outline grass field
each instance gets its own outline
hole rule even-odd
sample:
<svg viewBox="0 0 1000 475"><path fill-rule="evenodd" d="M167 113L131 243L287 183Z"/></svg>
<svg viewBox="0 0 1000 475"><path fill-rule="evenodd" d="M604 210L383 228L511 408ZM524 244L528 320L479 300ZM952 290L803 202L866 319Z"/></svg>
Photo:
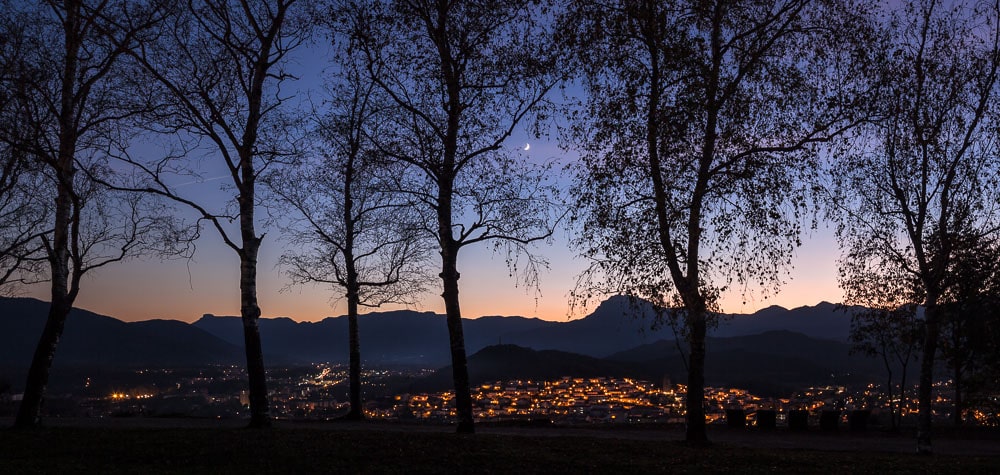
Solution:
<svg viewBox="0 0 1000 475"><path fill-rule="evenodd" d="M675 441L637 440L608 437L476 434L472 436L423 431L279 428L262 431L222 428L141 428L58 427L26 432L0 430L0 473L242 473L578 473L873 473L1000 473L1000 457L944 455L926 457L902 453L756 448L741 448L718 443L706 448L694 448Z"/></svg>

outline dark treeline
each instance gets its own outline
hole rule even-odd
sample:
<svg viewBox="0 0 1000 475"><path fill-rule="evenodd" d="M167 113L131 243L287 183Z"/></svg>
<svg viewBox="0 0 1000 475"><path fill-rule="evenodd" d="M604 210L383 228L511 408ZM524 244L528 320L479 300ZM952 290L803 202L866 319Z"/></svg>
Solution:
<svg viewBox="0 0 1000 475"><path fill-rule="evenodd" d="M359 308L412 303L439 285L447 316L459 432L474 431L460 297L459 251L482 243L505 255L512 274L533 286L547 263L536 247L563 225L572 232L575 249L590 263L570 299L577 306L617 293L648 300L665 310L661 317L681 335L688 373L687 440L703 444L705 340L723 293L737 288L778 292L803 234L823 220L835 223L842 250L838 265L846 306L867 308L853 316L857 349L883 359L891 392L895 376L919 359L919 452L929 452L934 369L944 362L955 385L956 423L976 399L998 388L1000 214L1000 90L1000 1L905 1L891 7L843 0L715 1L646 0L616 1L137 0L0 2L0 291L46 282L51 288L51 309L32 362L16 426L37 426L49 369L83 274L119 261L142 256L187 257L206 228L236 253L253 427L271 424L258 325L257 264L266 229L276 229L291 245L280 259L293 282L329 285L347 304L350 326L351 418L361 418ZM568 158L563 172L506 144L520 130L556 135ZM329 50L323 88L293 96L294 57ZM190 183L219 178L225 195L193 192Z"/></svg>

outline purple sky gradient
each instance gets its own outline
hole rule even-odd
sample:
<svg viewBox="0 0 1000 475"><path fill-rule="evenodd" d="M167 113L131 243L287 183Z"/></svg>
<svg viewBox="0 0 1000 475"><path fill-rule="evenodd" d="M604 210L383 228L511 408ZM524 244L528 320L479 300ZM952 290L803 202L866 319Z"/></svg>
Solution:
<svg viewBox="0 0 1000 475"><path fill-rule="evenodd" d="M85 278L76 306L129 321L159 318L193 321L205 313L220 315L239 315L238 258L212 229L204 229L193 260L134 260L100 269ZM568 248L569 236L565 230L559 230L551 245L539 245L536 250L548 259L551 269L541 275L539 291L527 288L510 277L503 255L494 255L490 245L465 247L460 255L460 297L464 316L515 315L554 320L583 317L594 308L578 309L571 314L567 298L585 264ZM820 228L806 235L793 260L794 269L779 293L765 299L758 289L750 288L746 298L738 288L725 295L722 304L726 313L750 313L773 304L791 308L826 301L839 302L842 295L836 284L836 261L839 251L832 232L821 223ZM345 303L333 301L339 289L309 285L288 287L289 280L276 265L283 246L279 230L272 227L267 232L260 254L258 293L264 317L287 316L299 321L314 321L346 313ZM330 49L318 36L315 43L301 50L289 67L298 73L299 80L282 88L296 97L306 107L307 101L318 102L322 99L322 77ZM550 138L535 139L523 127L506 144L512 153L522 153L532 159L554 159L564 162L570 158L558 147L554 129ZM217 190L229 180L216 180L224 171L219 164L210 162L201 170L203 183L192 183L191 177L179 177L173 183L183 184L182 190L208 200L223 200L227 196ZM443 305L437 288L423 296L420 310L443 313ZM28 289L27 295L48 301L48 288L43 284ZM525 143L531 143L530 152L523 152Z"/></svg>

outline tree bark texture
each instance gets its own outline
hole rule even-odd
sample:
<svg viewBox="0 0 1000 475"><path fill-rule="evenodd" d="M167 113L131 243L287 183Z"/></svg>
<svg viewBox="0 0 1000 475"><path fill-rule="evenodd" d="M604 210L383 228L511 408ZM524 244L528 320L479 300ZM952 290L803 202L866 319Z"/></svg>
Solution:
<svg viewBox="0 0 1000 475"><path fill-rule="evenodd" d="M447 323L449 335L458 422L457 431L461 433L474 433L474 423L469 379L462 321L459 299L459 290L458 281L460 276L457 267L457 246L452 244L446 248L442 248L442 271L441 276L443 287L442 296L445 302Z"/></svg>
<svg viewBox="0 0 1000 475"><path fill-rule="evenodd" d="M929 294L927 305L925 309L925 335L919 379L918 402L918 410L917 453L928 455L932 453L931 432L933 413L932 399L933 393L933 372L934 362L940 331L940 309Z"/></svg>
<svg viewBox="0 0 1000 475"><path fill-rule="evenodd" d="M361 390L361 368L360 345L358 318L358 291L354 288L348 295L349 350L349 389L350 411L345 418L349 420L360 420L364 418L364 411Z"/></svg>
<svg viewBox="0 0 1000 475"><path fill-rule="evenodd" d="M241 319L243 324L244 338L249 384L249 395L251 419L249 424L251 428L262 428L269 427L271 423L265 370L261 339L258 322L261 312L258 303L256 287L257 271L257 257L259 246L259 238L253 237L248 240L244 235L244 249L241 255L241 276L240 280L241 302Z"/></svg>
<svg viewBox="0 0 1000 475"><path fill-rule="evenodd" d="M50 306L43 332L36 347L26 381L24 394L15 421L15 427L23 429L40 425L42 403L49 376L50 369L70 311L76 296L76 278L71 285L70 265L69 236L73 218L71 192L64 185L71 182L72 172L72 157L65 161L60 160L67 171L63 173L65 180L60 180L59 186L60 190L55 203L55 225L49 251L51 278Z"/></svg>
<svg viewBox="0 0 1000 475"><path fill-rule="evenodd" d="M345 168L343 195L343 217L345 242L342 252L345 265L349 331L349 390L350 410L345 418L349 420L360 420L364 418L363 404L361 392L361 374L360 339L358 324L358 318L360 299L359 277L354 254L355 245L356 227L353 193L353 185L355 177L355 160L359 153L359 141L352 139L351 144L351 150Z"/></svg>
<svg viewBox="0 0 1000 475"><path fill-rule="evenodd" d="M79 276L71 271L76 265L71 266L70 240L72 231L78 230L80 216L75 212L70 188L74 171L72 148L61 151L59 190L55 203L55 222L52 239L48 248L51 276L50 306L43 332L36 347L26 381L25 390L15 422L15 427L26 428L37 426L40 422L41 408L51 366L68 317L79 288ZM74 240L79 234L72 232Z"/></svg>
<svg viewBox="0 0 1000 475"><path fill-rule="evenodd" d="M704 396L705 377L704 379L706 349L705 342L707 325L706 317L704 313L691 316L689 345L690 349L689 357L686 408L687 413L686 442L700 444L708 442L705 425Z"/></svg>
<svg viewBox="0 0 1000 475"><path fill-rule="evenodd" d="M37 426L40 422L41 408L51 366L69 314L79 289L78 261L71 264L71 240L74 244L79 237L80 218L78 204L72 188L75 171L75 155L79 133L76 126L77 112L77 98L76 83L79 64L79 53L83 41L79 28L81 4L67 0L65 4L65 15L63 26L65 58L61 74L58 147L58 155L54 163L57 191L54 206L54 223L51 240L46 245L51 275L51 298L49 311L43 332L36 347L26 381L24 395L15 420L15 428L28 428Z"/></svg>
<svg viewBox="0 0 1000 475"><path fill-rule="evenodd" d="M41 424L41 412L43 399L56 349L62 335L68 315L72 305L68 298L64 295L56 301L55 295L50 305L45 327L36 347L28 374L22 401L15 420L14 427L18 429L28 429L36 427Z"/></svg>

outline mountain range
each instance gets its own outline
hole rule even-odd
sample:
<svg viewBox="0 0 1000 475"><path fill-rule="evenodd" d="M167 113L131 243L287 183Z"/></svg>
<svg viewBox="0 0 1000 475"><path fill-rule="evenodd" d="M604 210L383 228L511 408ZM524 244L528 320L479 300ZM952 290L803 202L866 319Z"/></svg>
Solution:
<svg viewBox="0 0 1000 475"><path fill-rule="evenodd" d="M205 331L184 322L172 320L152 320L136 322L126 322L80 309L73 309L68 317L53 364L62 366L125 367L139 367L146 366L161 367L201 365L206 363L227 364L245 361L242 347L228 343ZM25 368L30 365L32 355L44 326L49 304L40 300L25 298L1 298L0 303L0 367Z"/></svg>
<svg viewBox="0 0 1000 475"><path fill-rule="evenodd" d="M658 319L656 309L648 302L617 296L605 301L587 317L562 322L520 317L487 316L463 321L466 349L471 354L491 345L512 344L539 350L556 350L596 357L604 357L642 345L676 338L671 327ZM362 315L359 319L363 359L377 363L438 365L450 363L450 351L445 316L429 312L392 311ZM347 355L347 316L327 318L318 322L296 322L288 318L260 319L260 325L265 355L269 359L288 363L318 361L344 362ZM787 310L780 307L770 307L749 315L721 315L719 326L709 335L719 337L751 335L776 330L794 331L810 337L845 342L849 334L851 315L824 301L816 306ZM191 325L234 345L242 346L242 327L239 317L206 315Z"/></svg>
<svg viewBox="0 0 1000 475"><path fill-rule="evenodd" d="M585 318L560 322L534 318L490 316L463 320L466 348L470 356L470 371L488 378L504 372L520 371L518 377L535 377L569 374L583 376L612 373L657 380L665 375L679 379L685 372L679 347L669 326L657 320L655 308L650 303L625 297L611 297ZM753 314L720 315L720 324L709 335L708 383L745 379L802 383L822 375L878 372L880 367L871 359L849 355L850 314L825 301L815 306L792 309L771 306ZM173 367L212 364L239 364L244 360L242 326L238 317L207 315L191 324L169 320L127 322L75 308L70 316L53 365L59 367ZM429 312L393 311L361 315L359 320L363 358L366 364L407 364L441 368L451 362L445 316ZM260 324L265 360L270 364L296 364L322 361L347 362L347 316L338 316L315 322L297 322L289 318L261 318ZM0 303L0 367L26 368L44 324L48 302L24 298L1 298ZM442 379L451 370L441 369Z"/></svg>
<svg viewBox="0 0 1000 475"><path fill-rule="evenodd" d="M787 330L775 330L753 335L734 337L708 337L705 376L707 385L740 387L761 395L787 395L794 390L809 386L880 381L884 376L884 369L876 359L851 353L849 343L818 339ZM684 356L674 340L662 340L600 358L556 350L537 350L510 344L489 346L471 355L468 360L470 381L472 385L514 379L554 380L564 376L583 377L618 376L657 382L664 380L684 382L687 376ZM415 382L411 390L422 392L443 390L452 387L451 366L446 366Z"/></svg>

